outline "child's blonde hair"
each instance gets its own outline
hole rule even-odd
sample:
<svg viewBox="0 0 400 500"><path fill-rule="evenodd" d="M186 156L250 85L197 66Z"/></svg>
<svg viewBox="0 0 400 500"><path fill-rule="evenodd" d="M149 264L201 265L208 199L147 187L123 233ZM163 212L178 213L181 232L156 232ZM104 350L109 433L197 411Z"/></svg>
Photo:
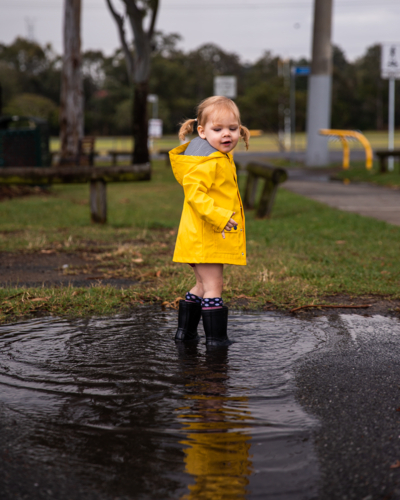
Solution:
<svg viewBox="0 0 400 500"><path fill-rule="evenodd" d="M179 139L183 141L186 135L193 133L194 125L195 122L204 127L210 115L215 112L223 114L221 113L228 111L232 112L238 122L240 129L240 135L244 142L247 150L249 145L250 132L247 127L242 125L240 119L240 113L236 104L229 98L221 96L215 96L204 99L197 107L197 119L189 119L181 123L181 126L179 132Z"/></svg>

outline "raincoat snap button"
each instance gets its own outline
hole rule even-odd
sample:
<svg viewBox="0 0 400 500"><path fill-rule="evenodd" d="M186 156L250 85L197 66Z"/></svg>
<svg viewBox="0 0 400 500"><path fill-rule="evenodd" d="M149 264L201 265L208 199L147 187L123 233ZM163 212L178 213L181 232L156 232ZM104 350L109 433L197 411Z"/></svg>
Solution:
<svg viewBox="0 0 400 500"><path fill-rule="evenodd" d="M242 257L244 255L243 251L242 253Z"/></svg>

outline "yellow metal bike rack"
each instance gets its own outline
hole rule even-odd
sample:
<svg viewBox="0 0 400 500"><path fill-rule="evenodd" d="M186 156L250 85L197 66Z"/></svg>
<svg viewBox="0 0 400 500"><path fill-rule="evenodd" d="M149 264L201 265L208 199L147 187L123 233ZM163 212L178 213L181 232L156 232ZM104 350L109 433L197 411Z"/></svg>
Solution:
<svg viewBox="0 0 400 500"><path fill-rule="evenodd" d="M366 167L369 171L373 165L373 152L370 144L366 137L362 133L355 131L348 130L326 129L320 129L319 132L321 135L328 136L334 136L339 138L342 144L343 148L343 169L349 169L350 150L347 138L349 137L357 139L360 143L364 146L366 155Z"/></svg>

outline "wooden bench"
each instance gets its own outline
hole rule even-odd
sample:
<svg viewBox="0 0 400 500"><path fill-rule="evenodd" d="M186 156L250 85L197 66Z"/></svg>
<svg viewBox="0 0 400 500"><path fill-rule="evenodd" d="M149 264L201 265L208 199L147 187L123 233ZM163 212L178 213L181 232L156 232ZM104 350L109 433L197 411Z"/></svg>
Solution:
<svg viewBox="0 0 400 500"><path fill-rule="evenodd" d="M107 150L106 154L111 156L112 158L112 165L116 167L117 163L118 156L126 156L131 157L133 153L132 152L131 150ZM96 154L99 155L99 154L100 153Z"/></svg>
<svg viewBox="0 0 400 500"><path fill-rule="evenodd" d="M379 169L380 173L386 173L388 172L388 168L387 163L388 157L395 157L400 158L400 149L389 150L385 149L385 150L381 149L383 150L375 150L374 154L378 157L379 165Z"/></svg>
<svg viewBox="0 0 400 500"><path fill-rule="evenodd" d="M270 218L277 190L279 185L287 180L287 174L286 170L279 168L267 163L261 162L252 162L247 165L246 169L248 173L247 180L243 202L245 208L250 209L255 207L255 200L257 192L257 187L259 179L264 179L264 184L258 206L256 216L259 218Z"/></svg>
<svg viewBox="0 0 400 500"><path fill-rule="evenodd" d="M94 166L94 160L95 152L94 150L96 137L92 136L86 136L79 139L79 148L77 156L69 157L65 158L61 157L59 153L55 153L51 153L51 164L55 155L56 154L59 156L58 163L59 166L73 166L77 165L84 166Z"/></svg>
<svg viewBox="0 0 400 500"><path fill-rule="evenodd" d="M107 207L106 184L109 182L133 182L151 180L151 165L149 164L114 167L71 166L49 167L6 167L0 168L0 184L41 185L75 183L90 183L90 199L91 221L98 223L105 223L107 220Z"/></svg>

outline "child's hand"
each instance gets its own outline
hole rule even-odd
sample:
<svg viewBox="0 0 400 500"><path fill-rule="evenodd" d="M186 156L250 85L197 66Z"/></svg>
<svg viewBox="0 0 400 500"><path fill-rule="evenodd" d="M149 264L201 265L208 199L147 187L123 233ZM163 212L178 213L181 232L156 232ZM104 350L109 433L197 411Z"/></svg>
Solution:
<svg viewBox="0 0 400 500"><path fill-rule="evenodd" d="M230 231L233 227L236 231L238 223L232 218L230 218L230 219L226 225L223 231L222 232L222 236L224 240L225 238L225 230ZM232 215L233 215L236 213L234 212Z"/></svg>

